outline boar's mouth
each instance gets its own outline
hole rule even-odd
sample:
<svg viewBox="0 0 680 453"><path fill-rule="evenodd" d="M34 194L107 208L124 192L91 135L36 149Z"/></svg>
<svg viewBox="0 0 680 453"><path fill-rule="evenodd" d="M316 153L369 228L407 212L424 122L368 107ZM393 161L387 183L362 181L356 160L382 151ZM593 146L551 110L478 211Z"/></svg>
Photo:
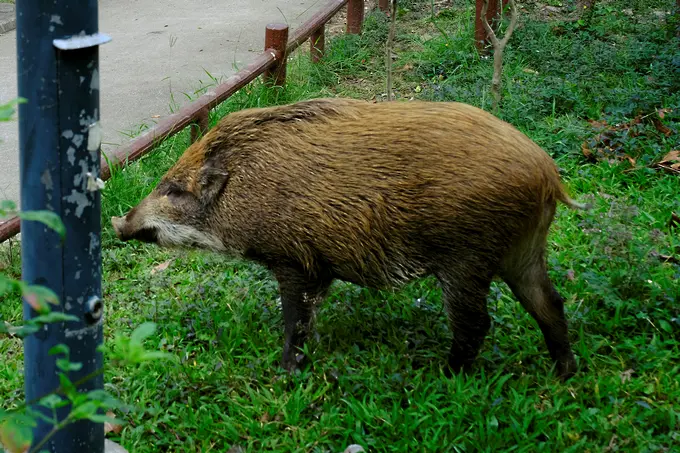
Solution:
<svg viewBox="0 0 680 453"><path fill-rule="evenodd" d="M127 238L127 240L134 239L142 242L151 243L158 243L158 230L155 228L146 227L141 229L140 229L135 232Z"/></svg>
<svg viewBox="0 0 680 453"><path fill-rule="evenodd" d="M113 217L112 222L116 236L123 241L136 240L149 243L158 243L158 229L153 227L146 226L136 230L130 231L131 229L124 218Z"/></svg>

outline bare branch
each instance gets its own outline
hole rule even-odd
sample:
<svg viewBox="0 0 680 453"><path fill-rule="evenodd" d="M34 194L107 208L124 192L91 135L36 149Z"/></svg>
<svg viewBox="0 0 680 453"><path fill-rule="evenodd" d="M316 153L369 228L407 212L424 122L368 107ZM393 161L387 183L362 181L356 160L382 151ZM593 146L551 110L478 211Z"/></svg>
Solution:
<svg viewBox="0 0 680 453"><path fill-rule="evenodd" d="M494 47L495 48L498 43L498 40L486 17L488 10L488 0L484 0L481 12L482 23L486 32Z"/></svg>
<svg viewBox="0 0 680 453"><path fill-rule="evenodd" d="M397 0L392 0L391 17L391 21L386 48L386 62L387 84L387 101L392 101L392 53L395 30L396 24L397 4Z"/></svg>
<svg viewBox="0 0 680 453"><path fill-rule="evenodd" d="M510 23L507 29L503 38L500 43L503 51L512 34L516 26L518 17L515 0L509 0L511 8L511 18Z"/></svg>
<svg viewBox="0 0 680 453"><path fill-rule="evenodd" d="M501 97L502 65L503 52L517 24L517 12L516 5L514 0L509 0L511 8L511 18L510 23L502 40L498 40L486 17L488 9L488 0L484 0L481 12L482 23L487 34L494 48L494 72L492 80L491 89L493 97L493 110L496 114L497 112Z"/></svg>

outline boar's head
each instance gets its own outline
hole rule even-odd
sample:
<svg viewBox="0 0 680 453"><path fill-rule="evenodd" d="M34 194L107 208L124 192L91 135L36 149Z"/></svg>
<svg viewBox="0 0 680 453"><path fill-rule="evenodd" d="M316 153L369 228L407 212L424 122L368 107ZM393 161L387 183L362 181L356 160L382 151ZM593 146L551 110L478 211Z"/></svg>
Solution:
<svg viewBox="0 0 680 453"><path fill-rule="evenodd" d="M205 147L196 146L202 142L197 142L188 149L178 161L164 176L151 193L123 217L112 217L111 221L117 237L123 241L136 240L152 243L167 247L198 248L224 252L225 247L217 232L213 228L216 223L214 212L219 204L219 197L226 185L228 178L227 171L219 168L217 158L208 156L205 152Z"/></svg>

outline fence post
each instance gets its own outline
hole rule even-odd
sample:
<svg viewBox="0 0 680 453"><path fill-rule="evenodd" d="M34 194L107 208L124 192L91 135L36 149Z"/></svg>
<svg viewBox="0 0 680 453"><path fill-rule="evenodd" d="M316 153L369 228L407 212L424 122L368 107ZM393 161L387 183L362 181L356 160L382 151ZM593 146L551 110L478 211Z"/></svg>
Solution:
<svg viewBox="0 0 680 453"><path fill-rule="evenodd" d="M195 121L191 125L191 143L195 142L208 132L209 128L209 108L206 107L201 109L197 112Z"/></svg>
<svg viewBox="0 0 680 453"><path fill-rule="evenodd" d="M348 0L347 9L347 33L352 34L361 34L364 12L364 0Z"/></svg>
<svg viewBox="0 0 680 453"><path fill-rule="evenodd" d="M310 47L311 61L315 63L319 62L322 58L324 54L325 44L325 25L322 25L314 31L310 38Z"/></svg>
<svg viewBox="0 0 680 453"><path fill-rule="evenodd" d="M389 0L379 0L378 7L379 5L379 9L385 12L388 12L389 8Z"/></svg>
<svg viewBox="0 0 680 453"><path fill-rule="evenodd" d="M481 15L484 0L476 0L475 27L475 44L479 52L484 54L487 53L486 47L489 43L489 39L483 26L483 23ZM486 17L491 27L493 28L498 17L499 13L498 0L488 0L488 5ZM508 0L503 0L503 6L507 5Z"/></svg>
<svg viewBox="0 0 680 453"><path fill-rule="evenodd" d="M36 400L60 388L58 360L64 358L62 354L50 355L50 349L59 344L69 347L69 361L81 363L81 369L66 372L72 383L90 377L76 388L80 392L103 389L103 376L97 373L103 368L103 357L99 349L103 340L102 322L104 309L101 286L101 219L99 187L101 130L99 122L100 107L99 46L109 41L109 37L98 32L98 0L69 0L50 2L39 0L22 0L16 3L17 32L18 92L28 102L19 106L20 192L22 210L50 210L60 216L66 230L63 242L57 233L34 221L21 220L22 279L25 283L44 286L56 293L61 305L52 309L73 316L78 320L51 324L24 339L25 398L32 409L43 414L33 429L33 449L50 434L50 439L40 450L55 453L80 452L103 453L105 440L103 424L83 419L52 434L52 417L56 424L65 420L70 410L70 405L51 410L36 404ZM31 319L38 314L25 299L23 305L24 319Z"/></svg>
<svg viewBox="0 0 680 453"><path fill-rule="evenodd" d="M276 53L276 58L277 62L265 71L263 76L265 84L273 86L281 86L285 85L286 78L287 54L287 46L289 27L284 24L268 24L266 27L265 42L265 51L272 51Z"/></svg>

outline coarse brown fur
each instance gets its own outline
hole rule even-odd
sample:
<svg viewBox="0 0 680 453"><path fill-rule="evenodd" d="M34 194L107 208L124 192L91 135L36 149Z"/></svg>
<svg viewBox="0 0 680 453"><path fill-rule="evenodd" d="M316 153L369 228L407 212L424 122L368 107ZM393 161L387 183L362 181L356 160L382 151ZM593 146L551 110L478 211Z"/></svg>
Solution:
<svg viewBox="0 0 680 453"><path fill-rule="evenodd" d="M481 109L458 103L373 103L344 99L317 99L290 105L233 112L187 150L150 195L124 217L111 219L120 239L141 239L169 246L201 247L249 258L270 267L279 282L285 321L284 367L296 367L296 351L304 342L314 301L321 299L334 278L374 288L395 287L409 280L433 273L440 281L454 336L449 362L455 371L473 361L489 328L486 298L492 278L499 274L541 327L549 350L562 376L569 377L575 370L561 298L546 275L546 237L559 200L573 208L584 208L566 195L553 160L523 133Z"/></svg>

